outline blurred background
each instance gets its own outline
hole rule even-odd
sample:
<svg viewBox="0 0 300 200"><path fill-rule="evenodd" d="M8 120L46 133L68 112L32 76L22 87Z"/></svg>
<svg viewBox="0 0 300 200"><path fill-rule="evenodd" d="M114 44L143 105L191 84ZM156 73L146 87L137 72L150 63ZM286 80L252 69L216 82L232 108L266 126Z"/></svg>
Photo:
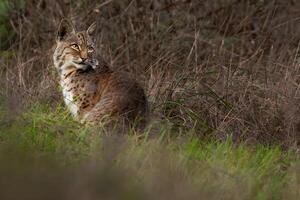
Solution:
<svg viewBox="0 0 300 200"><path fill-rule="evenodd" d="M294 199L300 197L298 156L300 137L300 60L299 56L300 28L300 1L294 0L98 0L52 0L0 0L0 158L3 169L0 178L0 199L186 199ZM145 89L150 103L152 115L149 132L158 136L153 140L132 133L127 136L114 137L108 130L97 130L82 126L72 120L64 107L56 73L52 61L57 27L62 18L69 18L78 30L85 29L93 22L97 22L97 49L112 69L133 73Z"/></svg>

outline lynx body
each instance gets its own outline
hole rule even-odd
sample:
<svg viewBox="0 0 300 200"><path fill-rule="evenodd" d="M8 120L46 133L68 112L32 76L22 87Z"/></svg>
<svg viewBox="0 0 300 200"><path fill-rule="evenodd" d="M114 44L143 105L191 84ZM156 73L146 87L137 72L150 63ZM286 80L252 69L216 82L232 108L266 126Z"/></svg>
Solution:
<svg viewBox="0 0 300 200"><path fill-rule="evenodd" d="M93 23L86 31L76 32L70 22L66 20L62 20L57 35L57 45L53 56L54 64L60 76L60 83L62 90L64 101L72 115L78 120L84 123L88 123L97 124L104 116L108 116L114 119L123 119L127 122L131 123L137 118L145 120L147 113L147 99L141 86L128 74L111 70L97 55L93 42L93 34L95 30L95 26Z"/></svg>

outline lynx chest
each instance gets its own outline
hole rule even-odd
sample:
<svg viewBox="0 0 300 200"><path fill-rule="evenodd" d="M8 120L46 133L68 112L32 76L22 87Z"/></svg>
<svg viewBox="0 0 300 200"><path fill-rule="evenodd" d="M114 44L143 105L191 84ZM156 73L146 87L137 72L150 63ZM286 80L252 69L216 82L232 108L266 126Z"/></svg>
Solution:
<svg viewBox="0 0 300 200"><path fill-rule="evenodd" d="M85 112L89 110L99 101L100 93L99 89L101 89L101 87L99 87L99 81L83 74L75 74L72 76L66 77L62 77L60 84L62 88L62 90L64 101L71 113L74 117L78 117Z"/></svg>
<svg viewBox="0 0 300 200"><path fill-rule="evenodd" d="M71 113L74 117L78 117L77 116L79 109L78 103L76 103L78 97L78 93L75 89L73 85L72 83L71 85L71 80L67 79L62 79L60 83L62 89L63 97L65 103Z"/></svg>

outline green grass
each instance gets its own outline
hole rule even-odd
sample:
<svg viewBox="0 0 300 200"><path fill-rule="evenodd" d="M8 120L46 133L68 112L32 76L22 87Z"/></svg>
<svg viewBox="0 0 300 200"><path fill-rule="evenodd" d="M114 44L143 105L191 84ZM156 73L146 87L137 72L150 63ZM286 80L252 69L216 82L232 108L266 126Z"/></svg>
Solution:
<svg viewBox="0 0 300 200"><path fill-rule="evenodd" d="M37 104L23 113L13 118L9 118L8 111L2 106L1 112L0 139L0 159L2 169L0 175L6 184L0 184L1 194L8 198L15 195L10 189L18 190L25 199L32 199L47 196L51 193L51 188L60 188L55 198L69 199L64 194L75 195L84 200L82 196L87 190L93 200L104 195L104 199L299 199L299 162L297 156L294 152L281 150L279 146L271 146L234 144L230 136L224 141L202 140L193 135L192 130L185 136L176 136L168 126L157 123L150 132L155 132L156 136L149 138L147 133L140 135L132 133L123 136L110 134L102 129L97 129L83 126L72 120L62 106L58 106L54 109L44 105ZM69 191L69 187L78 189ZM36 193L36 186L41 192ZM26 177L21 180L17 177Z"/></svg>

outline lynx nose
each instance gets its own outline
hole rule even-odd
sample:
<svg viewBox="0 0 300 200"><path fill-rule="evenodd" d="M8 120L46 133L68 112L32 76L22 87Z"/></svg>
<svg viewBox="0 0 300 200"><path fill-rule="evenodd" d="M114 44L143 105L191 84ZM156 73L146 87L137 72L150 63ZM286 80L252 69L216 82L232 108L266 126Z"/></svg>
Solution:
<svg viewBox="0 0 300 200"><path fill-rule="evenodd" d="M88 55L86 51L82 51L84 52L81 52L81 58L83 62L88 58Z"/></svg>

